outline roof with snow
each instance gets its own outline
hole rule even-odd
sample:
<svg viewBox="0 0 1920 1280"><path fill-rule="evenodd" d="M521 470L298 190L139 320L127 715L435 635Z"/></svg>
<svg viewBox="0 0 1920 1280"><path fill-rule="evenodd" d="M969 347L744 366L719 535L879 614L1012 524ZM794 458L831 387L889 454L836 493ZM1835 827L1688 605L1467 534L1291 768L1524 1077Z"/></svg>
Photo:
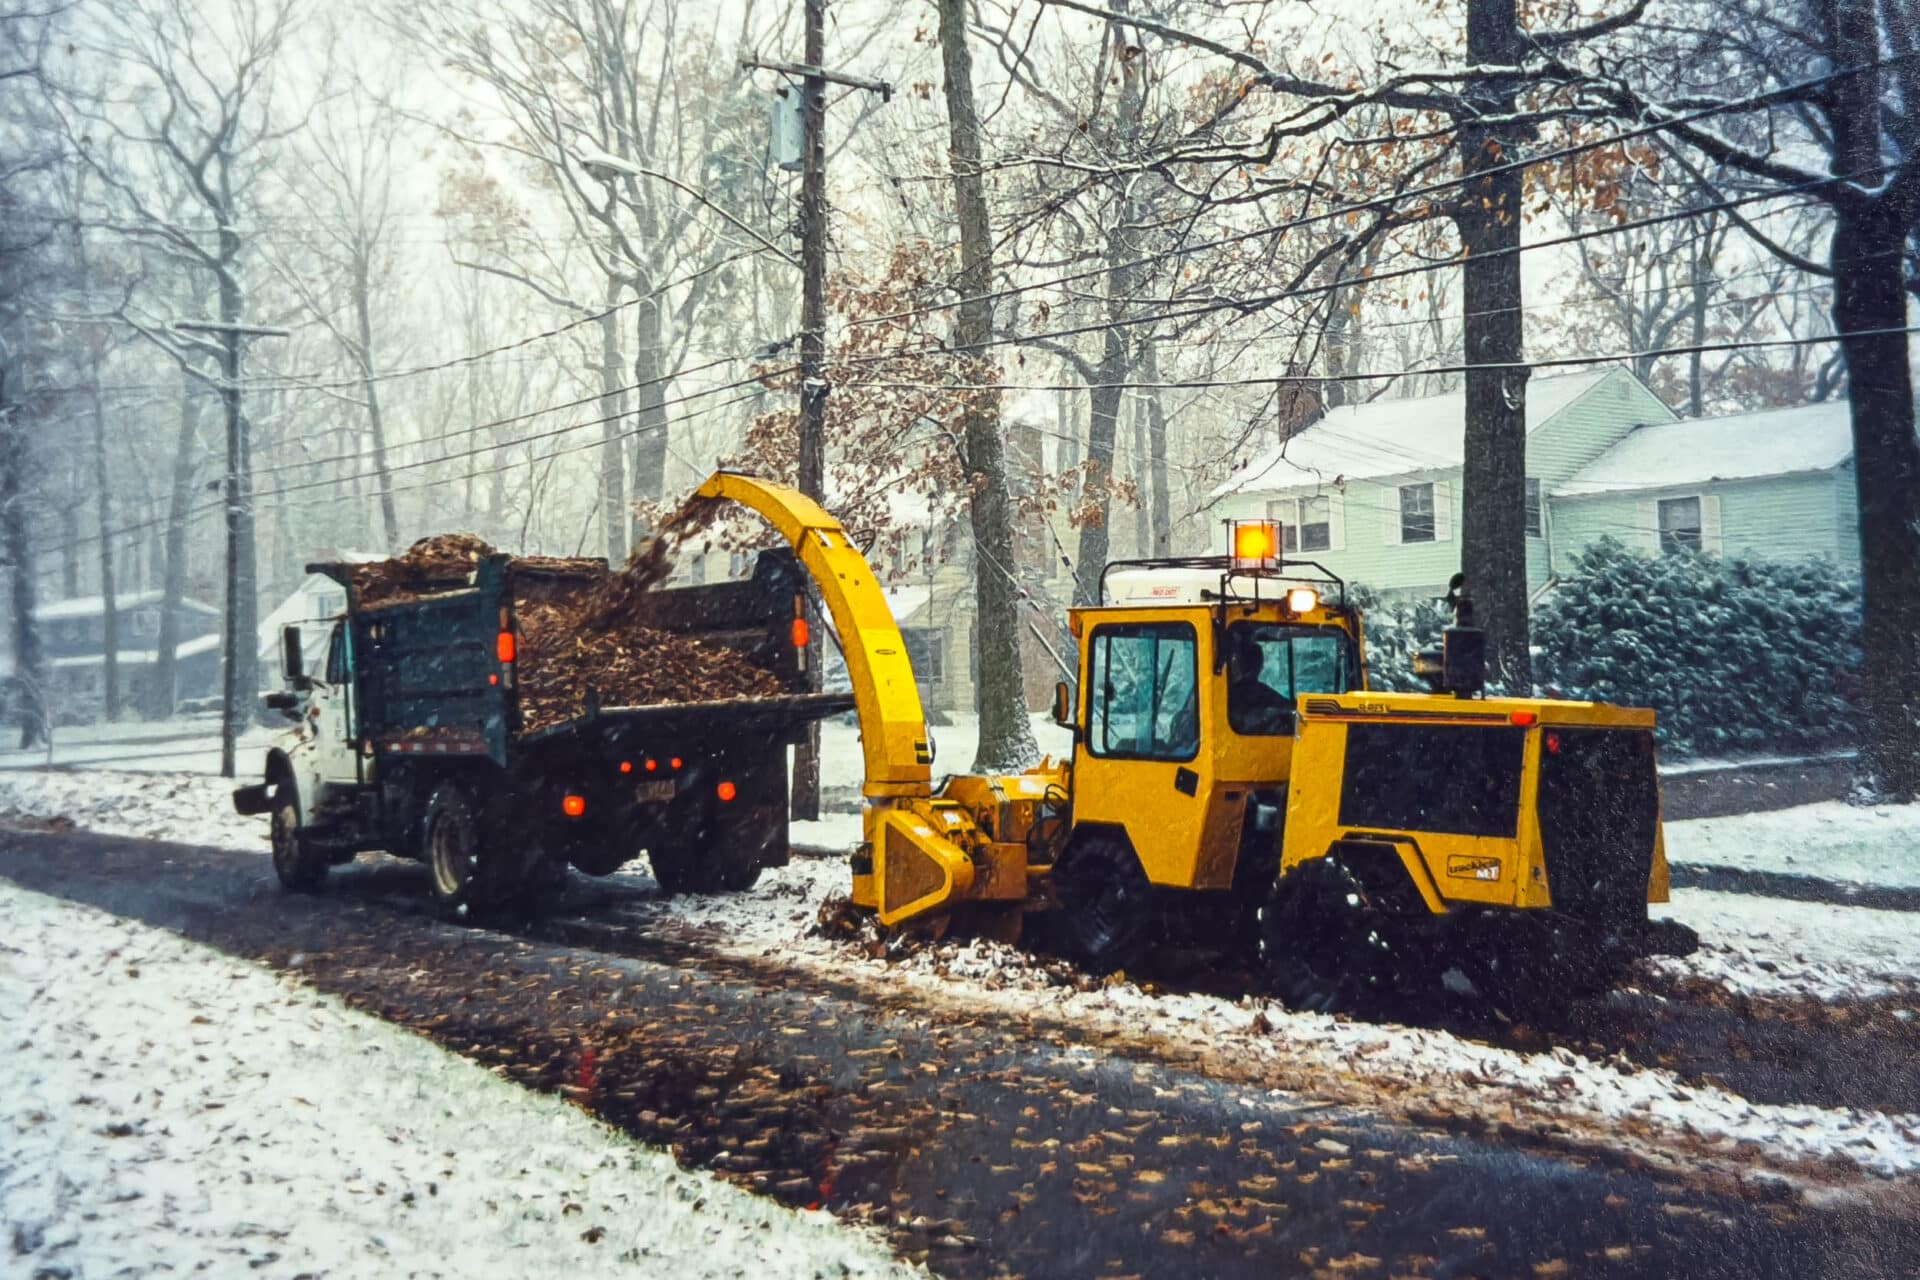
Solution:
<svg viewBox="0 0 1920 1280"><path fill-rule="evenodd" d="M1212 493L1216 497L1235 491L1260 492L1277 491L1344 478L1376 477L1461 467L1464 455L1465 391L1461 390L1438 395L1339 406L1280 445L1272 447L1242 466ZM1527 431L1531 433L1618 370L1620 366L1604 366L1575 373L1529 379L1526 392Z"/></svg>
<svg viewBox="0 0 1920 1280"><path fill-rule="evenodd" d="M1843 464L1853 456L1848 402L1844 399L1792 407L1639 427L1553 490L1555 497L1575 497L1610 492L1824 471Z"/></svg>
<svg viewBox="0 0 1920 1280"><path fill-rule="evenodd" d="M86 618L104 615L104 598L96 595L49 602L36 606L33 613L36 621L43 622L63 619ZM161 603L165 593L159 590L128 593L117 593L115 599L115 612L123 612L146 605ZM181 608L211 615L220 612L217 608L200 601L183 597L180 602Z"/></svg>

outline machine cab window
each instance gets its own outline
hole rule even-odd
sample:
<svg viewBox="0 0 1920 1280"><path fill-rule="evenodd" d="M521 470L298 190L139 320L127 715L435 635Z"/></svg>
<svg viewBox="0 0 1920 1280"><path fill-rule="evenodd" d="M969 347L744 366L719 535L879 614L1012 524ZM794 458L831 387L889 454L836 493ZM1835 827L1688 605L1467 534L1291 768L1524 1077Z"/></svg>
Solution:
<svg viewBox="0 0 1920 1280"><path fill-rule="evenodd" d="M1266 736L1290 734L1294 728L1295 697L1307 693L1343 693L1355 687L1347 633L1337 628L1264 623L1238 623L1228 630L1228 718L1230 727L1241 735Z"/></svg>
<svg viewBox="0 0 1920 1280"><path fill-rule="evenodd" d="M1187 623L1102 625L1093 632L1090 653L1091 678L1088 749L1095 756L1174 761L1190 760L1197 754L1199 742L1197 632Z"/></svg>

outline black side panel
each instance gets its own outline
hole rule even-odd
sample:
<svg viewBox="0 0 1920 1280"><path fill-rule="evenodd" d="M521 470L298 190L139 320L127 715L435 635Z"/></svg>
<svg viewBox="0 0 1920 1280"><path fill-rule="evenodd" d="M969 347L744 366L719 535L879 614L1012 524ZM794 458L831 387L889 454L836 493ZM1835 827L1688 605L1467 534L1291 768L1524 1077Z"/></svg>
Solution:
<svg viewBox="0 0 1920 1280"><path fill-rule="evenodd" d="M1645 919L1645 900L1658 816L1656 767L1650 734L1644 731L1549 729L1543 734L1538 806L1550 890L1555 908L1606 923L1621 923Z"/></svg>
<svg viewBox="0 0 1920 1280"><path fill-rule="evenodd" d="M1517 830L1525 730L1520 728L1390 723L1349 725L1339 819L1344 826L1396 831L1424 831L1480 837L1515 837Z"/></svg>

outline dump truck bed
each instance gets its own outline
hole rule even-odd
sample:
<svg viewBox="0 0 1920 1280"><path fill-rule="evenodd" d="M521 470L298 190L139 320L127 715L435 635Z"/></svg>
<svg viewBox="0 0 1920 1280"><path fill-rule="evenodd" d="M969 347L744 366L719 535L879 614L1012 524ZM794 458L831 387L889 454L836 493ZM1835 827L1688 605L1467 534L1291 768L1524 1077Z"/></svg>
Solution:
<svg viewBox="0 0 1920 1280"><path fill-rule="evenodd" d="M791 620L803 588L801 572L788 553L763 553L751 581L647 591L634 645L611 650L603 677L568 651L563 695L546 686L532 699L543 655L529 649L519 616L607 581L604 562L535 561L528 565L498 554L479 559L470 578L420 584L423 589L363 607L355 598L353 565L313 565L348 588L348 617L362 747L376 755L484 755L503 767L520 749L547 749L565 739L643 736L655 740L783 739L810 721L851 709L851 696L806 692L803 652L791 643ZM620 694L682 673L697 649L701 671L737 674L744 696L678 698L634 703ZM551 625L544 643L551 647L577 642ZM675 693L698 681L678 679Z"/></svg>

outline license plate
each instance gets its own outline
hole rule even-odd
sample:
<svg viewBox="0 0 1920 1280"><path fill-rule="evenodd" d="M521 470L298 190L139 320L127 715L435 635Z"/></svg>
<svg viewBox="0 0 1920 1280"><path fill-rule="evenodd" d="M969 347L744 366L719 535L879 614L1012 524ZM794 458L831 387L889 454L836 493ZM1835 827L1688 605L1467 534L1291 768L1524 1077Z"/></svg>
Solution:
<svg viewBox="0 0 1920 1280"><path fill-rule="evenodd" d="M642 781L635 786L635 798L637 803L663 803L671 801L675 796L676 785L673 779Z"/></svg>

